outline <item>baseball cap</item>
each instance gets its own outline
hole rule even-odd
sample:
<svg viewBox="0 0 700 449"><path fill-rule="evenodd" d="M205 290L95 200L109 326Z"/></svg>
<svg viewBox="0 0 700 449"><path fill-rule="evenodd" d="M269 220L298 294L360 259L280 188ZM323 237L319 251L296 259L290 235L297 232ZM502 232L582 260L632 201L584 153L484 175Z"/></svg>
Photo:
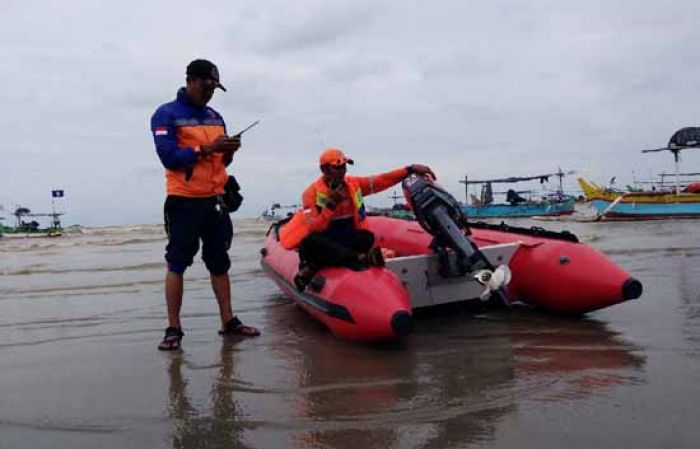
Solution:
<svg viewBox="0 0 700 449"><path fill-rule="evenodd" d="M196 59L189 63L186 69L186 75L194 78L209 79L215 81L217 87L226 92L226 89L220 82L219 74L217 66L208 60L202 59Z"/></svg>
<svg viewBox="0 0 700 449"><path fill-rule="evenodd" d="M319 165L324 165L328 164L337 166L347 163L353 165L354 161L346 156L340 149L336 148L328 148L321 153L319 160Z"/></svg>

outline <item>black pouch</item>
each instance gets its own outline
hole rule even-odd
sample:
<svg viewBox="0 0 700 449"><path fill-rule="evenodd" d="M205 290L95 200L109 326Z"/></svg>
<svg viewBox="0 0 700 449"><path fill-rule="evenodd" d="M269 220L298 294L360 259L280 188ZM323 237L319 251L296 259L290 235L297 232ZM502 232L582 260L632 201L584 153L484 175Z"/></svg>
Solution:
<svg viewBox="0 0 700 449"><path fill-rule="evenodd" d="M234 212L238 210L243 200L243 197L240 193L240 186L234 176L229 175L227 182L225 186L225 191L222 198L224 207L226 211L230 213Z"/></svg>

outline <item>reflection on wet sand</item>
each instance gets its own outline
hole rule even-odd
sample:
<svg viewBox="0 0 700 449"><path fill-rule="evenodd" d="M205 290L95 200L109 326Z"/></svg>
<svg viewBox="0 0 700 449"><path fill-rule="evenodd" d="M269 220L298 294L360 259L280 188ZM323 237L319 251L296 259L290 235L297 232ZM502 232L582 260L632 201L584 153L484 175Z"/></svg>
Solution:
<svg viewBox="0 0 700 449"><path fill-rule="evenodd" d="M593 320L556 318L544 316L526 315L512 322L510 332L515 343L516 367L518 378L528 382L543 382L549 385L544 395L537 396L537 400L548 401L572 400L592 395L599 395L621 385L640 383L645 357L639 354L641 350L620 339L602 323Z"/></svg>
<svg viewBox="0 0 700 449"><path fill-rule="evenodd" d="M240 406L237 402L231 387L235 375L232 356L233 350L231 345L223 344L221 350L221 362L210 392L210 410L200 410L193 404L188 395L188 385L189 381L183 374L183 365L187 365L186 355L181 352L170 354L171 358L168 365L169 385L168 398L169 396L168 413L172 422L172 449L201 448L246 448L241 439L243 429L238 418Z"/></svg>
<svg viewBox="0 0 700 449"><path fill-rule="evenodd" d="M695 358L700 358L700 349L697 348L700 341L700 314L700 270L697 264L684 261L680 263L676 272L678 276L678 285L681 302L681 307L683 314L683 329L685 337L689 342L691 347L696 349L688 352Z"/></svg>
<svg viewBox="0 0 700 449"><path fill-rule="evenodd" d="M418 325L417 333L403 345L377 347L359 346L336 340L325 331L310 323L308 333L299 330L277 355L284 360L291 375L298 380L299 393L297 411L310 419L307 430L295 431L296 447L376 447L463 447L471 443L491 440L500 418L520 407L532 407L528 399L570 400L637 380L645 359L632 353L636 349L622 341L602 323L584 320L564 320L514 312L510 313L428 319ZM292 306L285 308L270 308L270 326L279 327L271 332L277 336L286 336L282 330L291 321L308 320ZM561 395L560 380L570 386L567 395ZM297 346L298 350L288 351L288 345Z"/></svg>
<svg viewBox="0 0 700 449"><path fill-rule="evenodd" d="M645 358L601 323L589 320L571 320L542 316L520 311L428 318L419 322L416 334L402 344L377 346L357 345L338 340L300 310L276 297L273 306L266 308L266 333L261 353L272 362L249 383L234 368L234 344L224 344L206 408L188 400L188 379L183 376L183 367L188 368L186 355L173 355L169 367L169 413L172 420L174 448L244 447L349 448L456 448L493 441L499 425L507 415L534 410L544 401L576 402L626 384L640 382ZM247 361L235 358L241 371ZM199 383L207 380L195 375Z"/></svg>

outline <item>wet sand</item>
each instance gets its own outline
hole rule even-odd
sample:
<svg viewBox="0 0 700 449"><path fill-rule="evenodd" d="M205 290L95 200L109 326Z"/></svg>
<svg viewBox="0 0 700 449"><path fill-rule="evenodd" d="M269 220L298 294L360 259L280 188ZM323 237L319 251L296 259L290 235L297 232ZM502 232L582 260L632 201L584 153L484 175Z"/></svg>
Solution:
<svg viewBox="0 0 700 449"><path fill-rule="evenodd" d="M519 219L512 224L570 230L614 259L645 285L642 298L576 319L547 316L522 307L507 311L427 317L418 321L415 333L400 344L370 346L341 342L283 297L262 272L257 259L267 225L252 221L236 221L232 273L235 307L244 322L260 327L264 335L250 340L224 339L217 335L218 316L205 269L199 259L187 274L183 310L184 336L182 353L163 353L156 350L166 320L162 288L164 235L160 226L136 226L95 229L57 239L0 241L0 448L365 448L698 448L700 438L700 284L700 221L615 223L545 223Z"/></svg>

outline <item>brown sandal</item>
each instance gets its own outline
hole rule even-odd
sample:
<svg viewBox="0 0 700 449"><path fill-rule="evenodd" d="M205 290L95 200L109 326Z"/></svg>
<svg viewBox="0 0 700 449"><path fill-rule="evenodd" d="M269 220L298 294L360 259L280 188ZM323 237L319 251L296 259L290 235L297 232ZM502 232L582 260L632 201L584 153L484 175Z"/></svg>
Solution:
<svg viewBox="0 0 700 449"><path fill-rule="evenodd" d="M217 332L221 335L239 335L249 337L258 336L260 335L260 331L254 327L243 325L239 318L235 316L227 322L226 322L223 328Z"/></svg>

